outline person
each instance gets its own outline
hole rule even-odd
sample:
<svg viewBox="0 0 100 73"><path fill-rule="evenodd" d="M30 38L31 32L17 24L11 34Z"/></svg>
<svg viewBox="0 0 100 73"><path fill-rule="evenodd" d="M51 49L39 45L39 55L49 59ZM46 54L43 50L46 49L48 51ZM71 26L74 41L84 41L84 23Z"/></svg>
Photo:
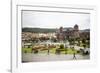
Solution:
<svg viewBox="0 0 100 73"><path fill-rule="evenodd" d="M50 44L47 45L48 51L47 49L48 56L50 52L50 50L49 52Z"/></svg>
<svg viewBox="0 0 100 73"><path fill-rule="evenodd" d="M76 55L74 51L73 55L73 59L76 59Z"/></svg>
<svg viewBox="0 0 100 73"><path fill-rule="evenodd" d="M48 56L49 54L49 48L48 50Z"/></svg>

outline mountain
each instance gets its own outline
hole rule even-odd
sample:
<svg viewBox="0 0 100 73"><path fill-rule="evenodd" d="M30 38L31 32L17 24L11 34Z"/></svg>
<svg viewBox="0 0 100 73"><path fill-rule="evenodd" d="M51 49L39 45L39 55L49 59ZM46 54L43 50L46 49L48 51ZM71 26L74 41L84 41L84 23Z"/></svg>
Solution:
<svg viewBox="0 0 100 73"><path fill-rule="evenodd" d="M41 33L45 33L56 32L57 29L44 28L22 28L22 32L28 32Z"/></svg>

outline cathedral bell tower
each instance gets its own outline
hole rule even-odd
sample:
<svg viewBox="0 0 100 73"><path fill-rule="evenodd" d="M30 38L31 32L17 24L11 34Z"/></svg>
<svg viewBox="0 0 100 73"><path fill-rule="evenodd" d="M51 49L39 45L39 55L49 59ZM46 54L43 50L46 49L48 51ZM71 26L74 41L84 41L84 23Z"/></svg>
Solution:
<svg viewBox="0 0 100 73"><path fill-rule="evenodd" d="M74 29L74 37L77 38L79 37L79 28L77 24L75 24Z"/></svg>

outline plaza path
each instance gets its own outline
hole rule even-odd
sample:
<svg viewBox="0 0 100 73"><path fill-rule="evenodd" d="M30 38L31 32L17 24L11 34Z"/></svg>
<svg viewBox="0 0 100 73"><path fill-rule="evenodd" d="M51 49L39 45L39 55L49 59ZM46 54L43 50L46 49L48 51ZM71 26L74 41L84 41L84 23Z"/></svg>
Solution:
<svg viewBox="0 0 100 73"><path fill-rule="evenodd" d="M80 55L76 55L76 59L73 59L73 55L68 54L66 55L62 54L64 55L60 55L50 54L51 55L43 54L37 54L27 53L25 54L26 53L22 54L22 62L38 62L51 61L61 61L74 60L85 60L90 58L89 55L85 56Z"/></svg>

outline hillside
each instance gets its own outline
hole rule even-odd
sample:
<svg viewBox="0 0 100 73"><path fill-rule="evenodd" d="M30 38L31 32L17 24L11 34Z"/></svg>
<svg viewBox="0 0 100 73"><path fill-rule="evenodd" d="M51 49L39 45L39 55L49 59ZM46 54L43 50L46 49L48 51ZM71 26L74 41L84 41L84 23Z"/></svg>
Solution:
<svg viewBox="0 0 100 73"><path fill-rule="evenodd" d="M43 28L22 28L22 32L28 32L41 33L45 33L56 32L56 29Z"/></svg>

